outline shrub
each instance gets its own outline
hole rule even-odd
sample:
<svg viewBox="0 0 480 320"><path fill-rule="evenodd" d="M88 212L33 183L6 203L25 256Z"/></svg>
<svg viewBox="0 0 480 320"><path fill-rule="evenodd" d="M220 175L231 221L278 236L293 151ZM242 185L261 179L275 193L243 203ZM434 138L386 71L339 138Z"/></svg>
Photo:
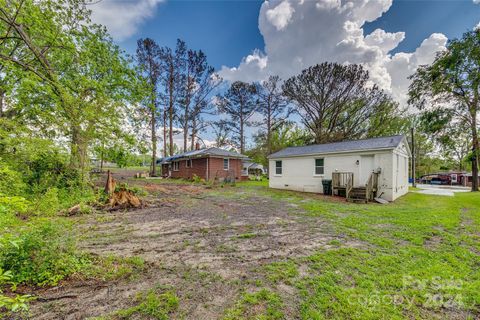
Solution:
<svg viewBox="0 0 480 320"><path fill-rule="evenodd" d="M22 194L25 189L25 184L23 183L21 173L17 172L12 169L0 159L0 195L10 196Z"/></svg>
<svg viewBox="0 0 480 320"><path fill-rule="evenodd" d="M13 297L9 296L3 295L1 288L6 285L11 284L12 274L10 271L5 271L0 268L0 311L4 310L8 311L6 313L7 317L9 312L15 312L28 311L28 302L34 298L29 295L17 295Z"/></svg>
<svg viewBox="0 0 480 320"><path fill-rule="evenodd" d="M13 196L9 197L0 197L0 215L23 214L27 213L30 209L30 202L25 199L25 198L17 196Z"/></svg>
<svg viewBox="0 0 480 320"><path fill-rule="evenodd" d="M58 196L58 189L54 187L49 189L43 194L37 197L35 202L36 206L35 211L36 214L48 216L52 216L56 214L60 208L60 202Z"/></svg>
<svg viewBox="0 0 480 320"><path fill-rule="evenodd" d="M54 285L67 276L75 272L79 271L87 261L76 253L73 239L66 230L67 226L63 223L57 221L37 219L33 222L28 223L25 227L19 228L16 233L5 234L1 237L3 243L3 247L0 253L0 268L11 271L13 275L11 280L15 283L21 283L39 285Z"/></svg>

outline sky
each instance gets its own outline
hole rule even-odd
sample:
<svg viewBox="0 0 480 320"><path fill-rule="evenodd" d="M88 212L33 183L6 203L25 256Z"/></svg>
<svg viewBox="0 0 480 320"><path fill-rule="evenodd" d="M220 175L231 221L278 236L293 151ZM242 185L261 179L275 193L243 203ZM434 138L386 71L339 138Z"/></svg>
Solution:
<svg viewBox="0 0 480 320"><path fill-rule="evenodd" d="M205 1L181 0L103 0L91 6L94 21L107 26L115 41L128 53L134 54L137 39L151 37L161 45L174 46L177 37L185 40L190 48L201 49L207 54L209 63L214 66L226 81L260 81L271 74L277 74L285 79L312 65L326 61L342 63L360 63L369 71L372 81L388 92L402 105L406 105L406 95L409 83L408 76L414 73L419 65L431 63L437 52L444 49L448 39L456 38L480 24L480 0L427 0L423 1L403 0L280 0L260 1L248 0L240 1L218 0Z"/></svg>

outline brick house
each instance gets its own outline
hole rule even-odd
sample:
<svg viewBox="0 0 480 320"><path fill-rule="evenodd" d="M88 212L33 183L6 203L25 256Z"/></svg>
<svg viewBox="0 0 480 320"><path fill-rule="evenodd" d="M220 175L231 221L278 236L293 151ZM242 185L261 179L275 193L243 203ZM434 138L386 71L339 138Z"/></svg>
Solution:
<svg viewBox="0 0 480 320"><path fill-rule="evenodd" d="M217 179L222 181L226 179L233 180L243 180L248 179L248 173L244 172L243 168L242 161L249 158L246 156L235 152L213 147L191 151L165 158L159 160L158 163L161 164L163 177L190 179L197 176L208 181Z"/></svg>

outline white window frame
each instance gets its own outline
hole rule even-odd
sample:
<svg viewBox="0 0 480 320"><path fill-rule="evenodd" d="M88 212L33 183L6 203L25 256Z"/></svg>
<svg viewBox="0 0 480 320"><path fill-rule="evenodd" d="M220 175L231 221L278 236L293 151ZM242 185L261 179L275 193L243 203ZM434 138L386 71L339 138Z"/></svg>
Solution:
<svg viewBox="0 0 480 320"><path fill-rule="evenodd" d="M321 157L323 158L314 158L314 176L324 176L325 174L325 158ZM323 160L323 166L317 166L317 160ZM317 167L319 168L323 168L323 173L317 173Z"/></svg>
<svg viewBox="0 0 480 320"><path fill-rule="evenodd" d="M283 174L283 161L281 160L275 160L275 176L282 176ZM280 169L280 173L277 173L277 169ZM280 167L277 166L277 163L280 163Z"/></svg>
<svg viewBox="0 0 480 320"><path fill-rule="evenodd" d="M173 171L179 171L179 161L174 161L173 164Z"/></svg>
<svg viewBox="0 0 480 320"><path fill-rule="evenodd" d="M226 171L230 169L230 159L228 158L223 158L223 170L227 170ZM227 168L225 168L225 160L227 160Z"/></svg>
<svg viewBox="0 0 480 320"><path fill-rule="evenodd" d="M186 161L186 168L191 168L193 167L193 163L192 159L188 159L184 161Z"/></svg>

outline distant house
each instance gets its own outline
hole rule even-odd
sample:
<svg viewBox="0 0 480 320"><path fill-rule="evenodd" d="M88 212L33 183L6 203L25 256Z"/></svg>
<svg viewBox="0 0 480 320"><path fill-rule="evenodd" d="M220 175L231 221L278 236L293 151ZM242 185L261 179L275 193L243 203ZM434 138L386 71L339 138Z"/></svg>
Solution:
<svg viewBox="0 0 480 320"><path fill-rule="evenodd" d="M466 173L461 176L460 177L460 185L465 186L471 187L473 182L473 174L471 173ZM479 173L478 179L480 180L480 175Z"/></svg>
<svg viewBox="0 0 480 320"><path fill-rule="evenodd" d="M455 171L448 172L443 172L433 173L425 175L420 178L420 183L426 184L439 185L455 185L460 186L471 187L472 185L473 177L472 173L463 172Z"/></svg>
<svg viewBox="0 0 480 320"><path fill-rule="evenodd" d="M439 185L465 185L469 182L467 176L469 175L465 172L452 171L450 172L441 172L424 175L420 178L420 183L426 184ZM470 180L471 183L471 178ZM471 173L470 176L471 177Z"/></svg>
<svg viewBox="0 0 480 320"><path fill-rule="evenodd" d="M243 160L243 171L248 173L248 175L261 175L266 174L266 170L267 171L263 166L263 165L256 163L249 159L245 159L247 160Z"/></svg>
<svg viewBox="0 0 480 320"><path fill-rule="evenodd" d="M191 179L196 176L206 180L235 180L248 179L248 174L242 170L242 160L247 159L247 156L235 152L213 147L201 149L191 151L161 159L157 162L162 165L162 176L166 177L177 178Z"/></svg>
<svg viewBox="0 0 480 320"><path fill-rule="evenodd" d="M294 190L308 192L323 192L322 180L332 179L333 194L345 196L350 199L369 200L378 197L388 201L392 201L408 192L408 179L410 150L404 135L386 137L295 147L286 148L269 156L270 167L269 178L269 186L272 188Z"/></svg>

